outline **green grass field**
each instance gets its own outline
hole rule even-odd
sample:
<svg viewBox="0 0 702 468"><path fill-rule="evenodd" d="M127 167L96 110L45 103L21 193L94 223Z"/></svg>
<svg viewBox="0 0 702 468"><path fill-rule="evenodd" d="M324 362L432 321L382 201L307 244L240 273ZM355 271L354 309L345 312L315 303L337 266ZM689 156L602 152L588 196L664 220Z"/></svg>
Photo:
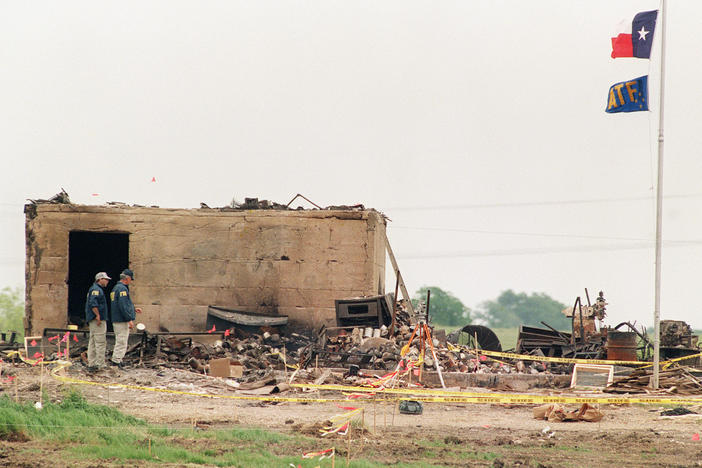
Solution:
<svg viewBox="0 0 702 468"><path fill-rule="evenodd" d="M204 430L193 428L182 429L155 426L106 406L89 404L80 393L74 392L65 395L61 402L44 401L42 409L37 410L33 403L17 403L5 395L0 398L0 440L29 445L19 450L24 467L27 460L56 456L55 450L59 450L62 462L93 460L99 466L156 466L164 464L248 467L297 466L308 468L321 465L318 459L302 459L302 452L323 450L335 445L342 450L346 445L344 440L323 439L296 434L288 434L256 428L235 428ZM386 465L357 456L350 460L350 466L357 468L374 468ZM421 466L433 466L429 463L413 464L398 463L392 465L398 467ZM345 456L339 453L337 465L345 464ZM323 466L331 466L328 459ZM32 440L41 443L31 445ZM365 455L372 456L369 450Z"/></svg>

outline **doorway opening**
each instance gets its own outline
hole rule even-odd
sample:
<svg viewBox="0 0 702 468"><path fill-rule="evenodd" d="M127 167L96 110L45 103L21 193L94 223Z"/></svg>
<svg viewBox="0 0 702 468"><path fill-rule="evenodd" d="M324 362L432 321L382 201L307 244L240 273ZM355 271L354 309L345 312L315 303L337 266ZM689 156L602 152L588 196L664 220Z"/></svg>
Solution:
<svg viewBox="0 0 702 468"><path fill-rule="evenodd" d="M108 298L108 312L110 307L109 292L119 279L120 272L129 266L129 233L103 233L80 231L69 232L69 260L68 283L68 323L80 326L85 325L85 301L88 290L94 281L95 274L104 270L112 279L104 290Z"/></svg>

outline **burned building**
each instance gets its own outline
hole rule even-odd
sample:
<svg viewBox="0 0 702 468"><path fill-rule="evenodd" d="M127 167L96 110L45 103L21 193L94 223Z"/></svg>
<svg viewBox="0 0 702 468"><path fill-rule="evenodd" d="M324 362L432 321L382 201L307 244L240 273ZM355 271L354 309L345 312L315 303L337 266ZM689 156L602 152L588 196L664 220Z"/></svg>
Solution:
<svg viewBox="0 0 702 468"><path fill-rule="evenodd" d="M384 293L385 263L385 219L377 211L360 207L316 210L205 208L199 209L170 209L121 205L90 206L67 203L34 202L25 206L26 220L26 302L25 329L28 334L41 333L44 328L63 328L70 324L83 325L85 295L97 271L106 271L112 278L108 290L118 281L121 270L128 267L135 271L135 281L131 286L134 303L144 311L138 318L151 330L200 331L205 330L208 305L245 311L289 316L290 324L311 327L335 323L335 299Z"/></svg>

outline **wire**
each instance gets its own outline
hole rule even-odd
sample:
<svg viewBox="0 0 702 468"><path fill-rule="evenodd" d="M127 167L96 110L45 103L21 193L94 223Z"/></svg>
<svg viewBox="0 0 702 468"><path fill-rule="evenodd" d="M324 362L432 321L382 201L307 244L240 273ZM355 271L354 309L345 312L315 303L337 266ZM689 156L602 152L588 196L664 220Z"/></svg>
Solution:
<svg viewBox="0 0 702 468"><path fill-rule="evenodd" d="M446 210L479 209L542 206L570 205L577 204L595 204L621 202L644 201L650 201L653 196L645 196L591 199L581 199L546 201L505 202L488 203L422 206L399 206L386 208L385 211L395 210L400 211ZM663 198L670 199L675 199L698 198L702 197L702 193L694 193L690 194L668 195Z"/></svg>
<svg viewBox="0 0 702 468"><path fill-rule="evenodd" d="M650 249L654 247L651 242L647 242L620 246L611 245L593 246L576 246L554 247L535 248L477 251L451 252L419 254L412 254L406 255L398 254L395 256L404 260L425 259L454 258L503 256L530 255L556 253L573 253L603 251L620 251ZM702 242L696 241L692 241L687 243L682 243L669 245L669 247L680 247L701 246Z"/></svg>
<svg viewBox="0 0 702 468"><path fill-rule="evenodd" d="M420 230L446 232L459 232L479 234L502 235L516 235L523 236L546 237L569 238L577 238L603 240L641 241L648 241L651 239L643 238L635 238L587 235L573 234L551 233L518 232L504 231L493 231L440 227L403 226L393 225L389 225L390 228L395 229Z"/></svg>

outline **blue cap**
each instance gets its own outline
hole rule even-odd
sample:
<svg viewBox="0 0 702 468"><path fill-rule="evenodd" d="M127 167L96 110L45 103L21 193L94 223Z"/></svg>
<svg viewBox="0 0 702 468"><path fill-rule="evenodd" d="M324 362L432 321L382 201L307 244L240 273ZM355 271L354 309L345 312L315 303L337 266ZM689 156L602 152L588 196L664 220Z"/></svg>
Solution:
<svg viewBox="0 0 702 468"><path fill-rule="evenodd" d="M134 279L134 274L132 270L130 269L124 269L121 274L127 276L129 276L133 281Z"/></svg>

